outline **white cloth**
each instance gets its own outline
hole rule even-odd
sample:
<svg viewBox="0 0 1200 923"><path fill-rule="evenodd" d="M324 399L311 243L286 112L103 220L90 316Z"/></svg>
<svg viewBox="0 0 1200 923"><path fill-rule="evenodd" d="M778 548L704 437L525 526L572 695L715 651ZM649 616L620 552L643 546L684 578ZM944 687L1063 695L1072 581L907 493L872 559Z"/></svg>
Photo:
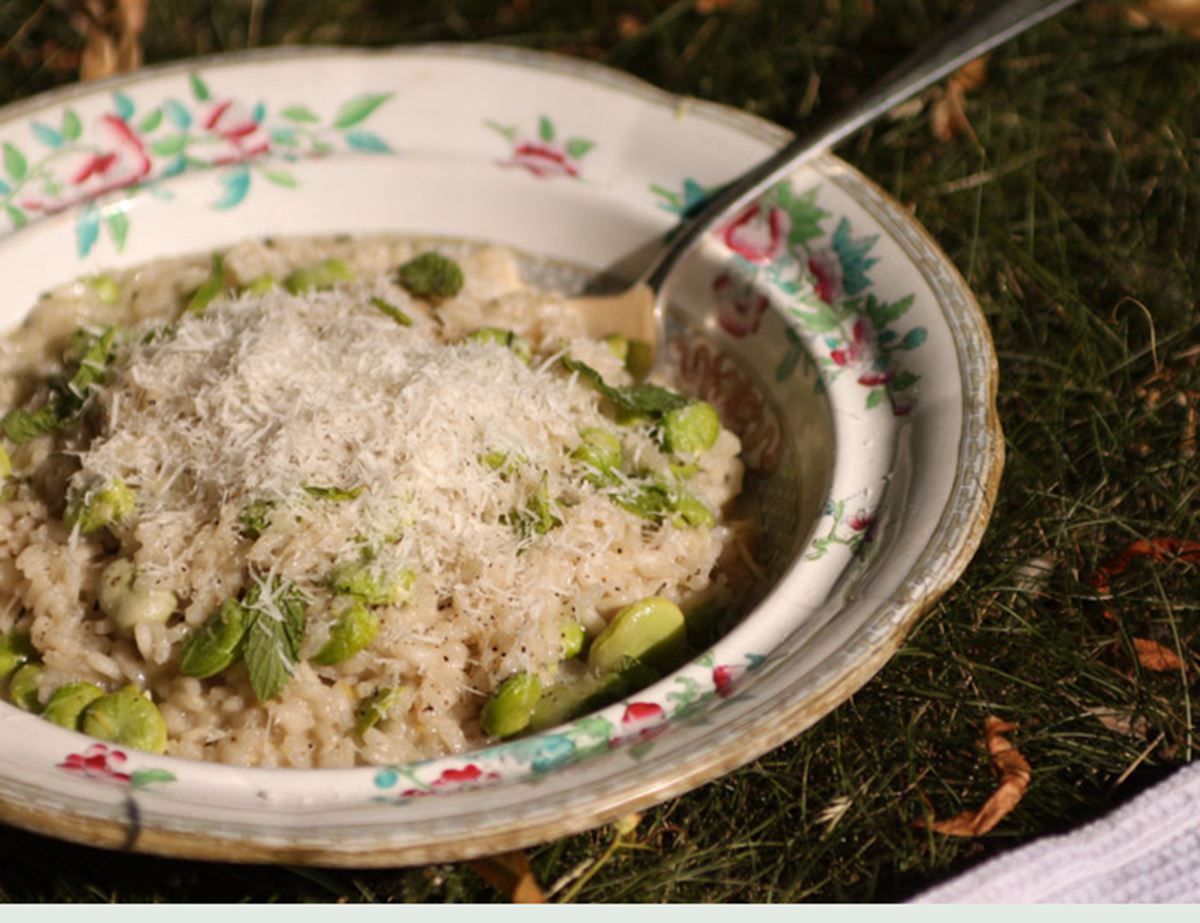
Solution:
<svg viewBox="0 0 1200 923"><path fill-rule="evenodd" d="M1146 903L1200 902L1200 762L1183 768L1107 816L1067 834L1046 837L988 861L966 873L916 896L915 903L1010 903L1061 902Z"/></svg>

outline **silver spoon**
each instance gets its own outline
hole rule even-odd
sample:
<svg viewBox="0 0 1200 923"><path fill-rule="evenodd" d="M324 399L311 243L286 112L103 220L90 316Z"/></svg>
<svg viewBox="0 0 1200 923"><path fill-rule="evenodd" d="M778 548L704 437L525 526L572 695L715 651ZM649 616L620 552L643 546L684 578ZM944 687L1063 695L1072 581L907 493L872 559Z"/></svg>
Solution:
<svg viewBox="0 0 1200 923"><path fill-rule="evenodd" d="M993 48L1072 5L1077 0L982 0L971 12L907 58L847 108L828 117L722 188L699 212L680 225L672 240L657 254L639 280L623 292L609 296L580 296L567 302L583 314L586 328L594 336L616 333L649 345L647 367L661 367L665 328L666 292L674 269L712 229L728 220L735 212L811 158L828 149L915 94Z"/></svg>

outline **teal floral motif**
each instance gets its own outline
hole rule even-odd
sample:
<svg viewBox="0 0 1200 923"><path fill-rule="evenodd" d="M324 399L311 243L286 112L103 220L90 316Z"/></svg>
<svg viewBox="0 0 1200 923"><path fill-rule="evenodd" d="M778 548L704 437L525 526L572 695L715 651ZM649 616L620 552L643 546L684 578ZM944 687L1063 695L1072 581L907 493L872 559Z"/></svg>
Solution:
<svg viewBox="0 0 1200 923"><path fill-rule="evenodd" d="M833 546L840 545L848 547L852 553L859 554L873 539L877 524L877 511L858 508L848 514L848 503L845 499L827 503L823 514L830 519L830 524L827 532L813 540L810 552L805 556L809 560L818 560L824 557Z"/></svg>
<svg viewBox="0 0 1200 923"><path fill-rule="evenodd" d="M521 168L541 179L564 177L575 179L581 176L581 162L594 148L594 142L581 136L572 136L561 140L559 131L553 120L548 115L540 115L538 121L536 136L532 137L522 132L516 125L504 124L491 120L484 121L486 126L504 138L512 146L508 159L500 161L501 166Z"/></svg>
<svg viewBox="0 0 1200 923"><path fill-rule="evenodd" d="M409 766L380 768L373 777L374 802L400 805L414 798L477 787L507 780L523 779L529 784L536 784L546 773L617 747L626 747L632 759L642 759L652 751L655 739L673 723L703 720L702 707L718 697L729 697L733 684L747 671L756 669L766 659L760 654L744 653L742 663L718 665L711 650L673 677L674 687L665 695L665 704L648 700L631 700L608 710L580 718L557 730L499 744L463 757L423 761Z"/></svg>
<svg viewBox="0 0 1200 923"><path fill-rule="evenodd" d="M798 192L785 181L740 212L717 233L734 255L728 266L711 284L719 305L717 320L724 331L735 338L756 334L771 302L768 292L776 292L802 330L819 337L826 350L809 356L797 331L787 329L784 352L775 370L776 381L787 380L802 363L817 362L824 386L849 373L866 391L864 402L868 410L888 400L897 416L912 412L911 390L920 377L903 366L903 353L919 348L927 338L924 328L898 329L913 300L912 294L888 303L872 292L871 272L880 260L874 252L878 234L855 236L849 217L839 217L830 232L827 225L833 216L819 205L820 186ZM661 208L683 216L701 205L712 190L686 178L678 192L657 184L650 187Z"/></svg>
<svg viewBox="0 0 1200 923"><path fill-rule="evenodd" d="M36 120L29 125L33 149L9 140L0 148L0 205L12 230L22 228L33 218L77 207L76 246L79 257L87 256L105 233L117 251L123 250L131 228L127 197L143 187L168 196L160 181L191 171L216 170L219 190L212 207L229 210L244 200L256 179L290 190L300 183L286 165L302 158L322 156L341 148L372 153L389 153L392 149L386 140L363 125L392 96L387 93L364 94L346 101L327 119L304 105L286 105L274 113L263 100L254 103L214 93L200 73L190 74L185 97L170 97L142 110L125 92L114 91L110 109L85 126L78 114L68 106L55 125Z"/></svg>

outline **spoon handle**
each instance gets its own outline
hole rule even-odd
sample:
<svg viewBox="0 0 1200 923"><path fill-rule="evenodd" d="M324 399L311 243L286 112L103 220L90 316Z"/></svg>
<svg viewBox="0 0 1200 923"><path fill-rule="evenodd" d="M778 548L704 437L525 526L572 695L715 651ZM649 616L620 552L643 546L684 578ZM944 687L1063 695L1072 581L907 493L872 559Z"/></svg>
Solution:
<svg viewBox="0 0 1200 923"><path fill-rule="evenodd" d="M755 197L803 163L832 146L918 92L945 77L968 62L1075 3L1077 0L981 0L972 11L903 61L846 108L821 121L715 194L703 209L682 225L670 245L662 250L642 278L657 295L673 268L720 219Z"/></svg>

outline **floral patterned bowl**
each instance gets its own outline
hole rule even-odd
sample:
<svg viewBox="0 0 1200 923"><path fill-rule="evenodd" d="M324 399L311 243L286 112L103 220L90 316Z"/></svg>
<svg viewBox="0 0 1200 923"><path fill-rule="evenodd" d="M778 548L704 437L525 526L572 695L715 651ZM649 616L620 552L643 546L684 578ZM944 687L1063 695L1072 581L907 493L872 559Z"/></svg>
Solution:
<svg viewBox="0 0 1200 923"><path fill-rule="evenodd" d="M377 770L250 770L127 752L86 739L0 703L0 820L86 843L193 857L367 866L463 858L567 834L676 795L760 755L811 725L866 682L897 648L910 625L960 575L985 528L1001 470L1002 444L994 409L995 361L986 326L963 279L906 211L837 158L827 157L793 175L735 218L680 267L670 345L684 379L715 403L744 442L750 496L761 522L759 602L739 625L703 655L636 697L546 733L472 753ZM327 50L275 52L189 62L40 97L0 112L0 263L7 285L0 323L15 324L44 288L79 274L272 234L386 231L504 243L543 258L539 272L561 283L601 273L630 274L702 195L782 143L783 130L742 113L673 96L592 64L498 48L427 47L379 53Z"/></svg>

